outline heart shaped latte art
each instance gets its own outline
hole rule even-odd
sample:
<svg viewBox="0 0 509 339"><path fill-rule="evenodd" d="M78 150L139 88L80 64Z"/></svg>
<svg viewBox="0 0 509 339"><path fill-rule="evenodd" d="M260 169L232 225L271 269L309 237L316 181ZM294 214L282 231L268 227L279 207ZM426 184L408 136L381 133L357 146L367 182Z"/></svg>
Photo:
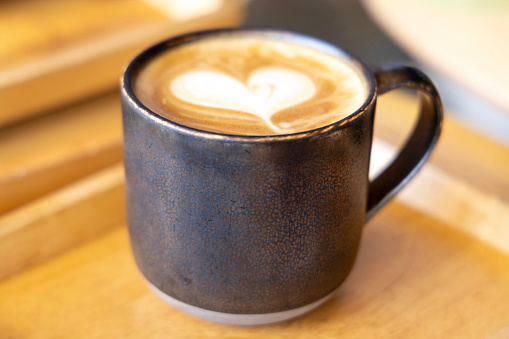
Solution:
<svg viewBox="0 0 509 339"><path fill-rule="evenodd" d="M256 115L265 121L267 125L277 132L282 130L271 122L271 117L274 113L299 104L308 100L314 96L316 91L315 84L307 75L295 70L279 67L264 67L256 70L250 75L245 84L227 74L216 71L195 70L184 73L173 80L170 85L171 92L179 99L196 105L240 111Z"/></svg>

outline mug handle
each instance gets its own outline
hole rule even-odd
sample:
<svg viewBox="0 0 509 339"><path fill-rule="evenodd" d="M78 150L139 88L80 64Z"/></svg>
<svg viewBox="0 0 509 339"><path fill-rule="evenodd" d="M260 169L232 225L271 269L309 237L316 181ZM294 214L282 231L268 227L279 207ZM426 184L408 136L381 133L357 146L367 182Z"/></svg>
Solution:
<svg viewBox="0 0 509 339"><path fill-rule="evenodd" d="M390 200L411 180L422 167L429 157L437 141L441 131L443 114L441 101L438 92L429 78L423 73L417 69L399 64L386 64L372 69L375 79L379 95L383 94L394 89L413 89L419 91L420 109L418 119L413 131L407 141L391 164L385 170L369 183L367 205L366 222Z"/></svg>

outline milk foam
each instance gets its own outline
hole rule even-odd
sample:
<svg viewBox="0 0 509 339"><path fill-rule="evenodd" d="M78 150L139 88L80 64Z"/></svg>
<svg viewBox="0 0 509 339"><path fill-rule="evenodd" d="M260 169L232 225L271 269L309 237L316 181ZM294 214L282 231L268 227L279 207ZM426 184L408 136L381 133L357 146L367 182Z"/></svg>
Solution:
<svg viewBox="0 0 509 339"><path fill-rule="evenodd" d="M336 122L355 112L363 103L367 96L366 83L357 66L347 60L288 42L249 35L226 35L204 39L172 48L155 57L140 70L134 82L133 90L142 103L158 114L177 123L203 130L229 134L250 135L263 135L286 134L310 130Z"/></svg>
<svg viewBox="0 0 509 339"><path fill-rule="evenodd" d="M261 119L276 133L281 133L282 129L272 123L271 116L278 111L297 105L313 97L316 91L316 86L309 77L301 72L281 67L262 67L251 73L246 84L224 73L217 71L203 71L191 70L175 78L170 84L170 90L178 98L193 104L204 106L242 111L256 115Z"/></svg>

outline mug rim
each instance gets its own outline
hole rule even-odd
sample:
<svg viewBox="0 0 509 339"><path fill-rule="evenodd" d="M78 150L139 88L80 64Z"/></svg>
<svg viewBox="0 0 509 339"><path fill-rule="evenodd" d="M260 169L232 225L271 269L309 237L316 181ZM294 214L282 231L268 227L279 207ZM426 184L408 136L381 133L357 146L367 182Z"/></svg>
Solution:
<svg viewBox="0 0 509 339"><path fill-rule="evenodd" d="M125 69L121 78L121 93L128 101L133 106L146 117L157 123L184 134L189 134L201 138L237 142L263 142L305 139L319 135L326 134L330 131L344 128L364 114L376 99L376 82L373 74L366 65L351 53L336 45L316 37L287 30L267 28L221 28L191 32L166 39L143 50L131 60ZM143 104L134 93L132 86L132 81L137 71L141 69L144 64L157 55L171 48L188 43L221 35L247 35L272 38L310 48L316 51L336 57L340 57L350 62L364 79L367 89L366 98L356 111L337 121L314 129L287 134L267 135L238 135L204 130L181 124L160 115Z"/></svg>

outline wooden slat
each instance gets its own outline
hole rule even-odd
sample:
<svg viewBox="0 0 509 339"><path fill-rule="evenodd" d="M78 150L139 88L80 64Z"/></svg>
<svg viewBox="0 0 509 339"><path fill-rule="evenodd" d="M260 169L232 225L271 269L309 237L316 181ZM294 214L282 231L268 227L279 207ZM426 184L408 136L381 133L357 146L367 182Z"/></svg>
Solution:
<svg viewBox="0 0 509 339"><path fill-rule="evenodd" d="M33 0L3 1L0 16L0 32L9 32L13 34L2 34L2 48L0 52L0 67L5 70L39 60L70 46L78 46L113 32L118 32L155 21L169 20L164 14L140 1L120 1L116 0L104 1L77 0L71 1L49 0L43 1Z"/></svg>
<svg viewBox="0 0 509 339"><path fill-rule="evenodd" d="M509 201L509 149L504 146L474 132L463 126L455 119L446 114L442 134L437 147L430 162L454 177L471 185L476 189ZM417 102L416 98L396 92L391 92L381 96L378 100L375 127L375 136L394 145L399 145L410 132L417 112Z"/></svg>
<svg viewBox="0 0 509 339"><path fill-rule="evenodd" d="M398 201L423 213L438 219L446 225L471 236L505 253L509 253L509 149L466 128L446 113L441 138L429 162L422 171L397 197ZM413 126L417 113L417 97L392 91L379 97L375 125L375 136L378 141L373 150L373 166L379 168L389 161L406 138Z"/></svg>
<svg viewBox="0 0 509 339"><path fill-rule="evenodd" d="M431 161L405 190L367 224L355 270L331 301L318 310L296 321L271 326L250 328L227 327L198 320L167 305L149 292L133 262L125 229L113 230L103 237L92 239L123 224L124 208L122 168L120 164L75 183L0 217L0 277L11 277L0 281L0 336L46 338L94 338L113 337L142 338L158 336L171 337L275 338L285 336L298 338L321 337L369 338L388 337L394 338L469 337L505 338L509 332L509 304L502 301L509 300L509 257L494 248L507 252L506 227L509 211L505 194L496 184L505 185L507 164L504 148L461 127L452 120L446 119L443 136ZM396 95L383 98L377 120L377 137L396 145L412 122L406 111L412 107L412 99ZM376 141L374 152L383 157L373 160L379 166L396 148ZM475 169L482 179L468 181ZM461 167L472 163L472 169L452 166L455 161ZM463 142L474 143L469 148Z"/></svg>
<svg viewBox="0 0 509 339"><path fill-rule="evenodd" d="M52 108L76 101L115 87L123 67L140 50L157 41L170 36L193 30L236 25L243 19L243 9L245 1L227 1L221 9L211 14L185 21L179 21L171 18L142 1L89 1L85 0L67 1L46 1L24 0L2 2L0 13L0 101L2 105L0 112L0 126L18 120L41 113Z"/></svg>
<svg viewBox="0 0 509 339"><path fill-rule="evenodd" d="M0 282L0 334L7 338L206 338L453 338L506 338L509 327L509 286L509 258L451 230L435 220L394 203L371 221L365 230L357 262L351 275L330 302L317 310L297 320L281 324L257 327L240 327L219 325L194 318L168 305L149 291L133 261L126 231L121 228L45 264Z"/></svg>
<svg viewBox="0 0 509 339"><path fill-rule="evenodd" d="M490 193L477 189L471 184L449 174L435 165L427 164L420 172L396 197L397 201L426 215L432 216L448 226L467 234L509 255L509 202L492 192ZM373 172L382 169L393 157L397 151L395 147L377 138L373 146L372 167Z"/></svg>
<svg viewBox="0 0 509 339"><path fill-rule="evenodd" d="M123 171L122 164L118 164L112 167L81 180L11 212L0 216L0 279L44 261L74 246L97 236L122 223L125 219L123 180Z"/></svg>
<svg viewBox="0 0 509 339"><path fill-rule="evenodd" d="M118 93L111 93L86 102L63 109L36 119L0 130L0 190L0 214L19 206L91 173L121 160L122 150L120 99Z"/></svg>

